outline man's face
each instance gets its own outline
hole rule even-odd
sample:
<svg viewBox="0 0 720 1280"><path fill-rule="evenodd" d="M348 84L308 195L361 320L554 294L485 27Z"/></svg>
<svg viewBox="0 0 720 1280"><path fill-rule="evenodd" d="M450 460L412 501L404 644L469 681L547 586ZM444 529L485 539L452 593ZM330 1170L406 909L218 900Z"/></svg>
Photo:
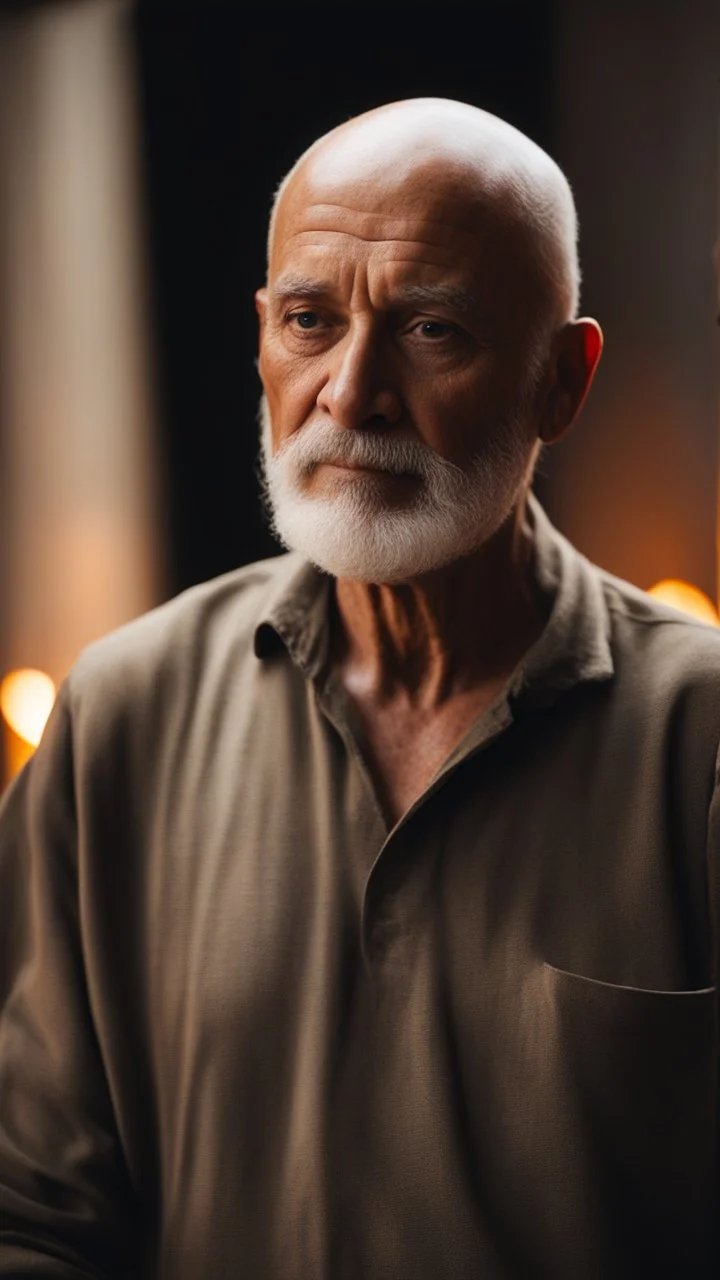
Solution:
<svg viewBox="0 0 720 1280"><path fill-rule="evenodd" d="M417 576L480 546L509 514L522 487L534 449L535 432L529 411L528 361L532 339L533 301L530 269L525 270L519 233L491 202L469 197L461 176L438 183L431 164L398 178L388 173L355 179L338 175L323 157L294 181L279 210L266 290L257 295L261 321L260 371L264 387L264 449L267 487L280 537L335 575L393 582Z"/></svg>

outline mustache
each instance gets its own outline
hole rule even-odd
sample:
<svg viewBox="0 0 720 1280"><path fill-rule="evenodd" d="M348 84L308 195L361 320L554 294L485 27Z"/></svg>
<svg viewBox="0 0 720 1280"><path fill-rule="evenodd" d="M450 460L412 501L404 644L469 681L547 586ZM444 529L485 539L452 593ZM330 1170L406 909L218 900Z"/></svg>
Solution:
<svg viewBox="0 0 720 1280"><path fill-rule="evenodd" d="M460 468L443 458L422 442L400 439L391 435L362 428L351 430L340 428L331 423L317 422L307 424L291 436L278 451L275 458L290 461L301 473L310 474L315 467L324 463L346 465L399 474L410 474L425 478L439 470L463 474Z"/></svg>

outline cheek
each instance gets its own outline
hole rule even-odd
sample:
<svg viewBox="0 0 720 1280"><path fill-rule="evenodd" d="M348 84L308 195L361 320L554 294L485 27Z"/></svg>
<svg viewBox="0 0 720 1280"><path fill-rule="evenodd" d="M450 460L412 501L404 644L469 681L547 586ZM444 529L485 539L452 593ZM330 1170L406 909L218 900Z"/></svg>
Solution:
<svg viewBox="0 0 720 1280"><path fill-rule="evenodd" d="M518 379L516 374L509 375L494 362L481 371L475 370L459 376L444 378L440 376L432 384L415 388L412 394L412 411L414 423L421 438L446 460L464 468L483 443L496 435L518 408Z"/></svg>
<svg viewBox="0 0 720 1280"><path fill-rule="evenodd" d="M491 416L487 387L470 378L445 378L441 376L433 381L414 388L410 391L408 407L417 430L427 444L447 460L462 466L472 450L478 434Z"/></svg>
<svg viewBox="0 0 720 1280"><path fill-rule="evenodd" d="M278 349L269 340L261 348L258 369L272 417L274 439L276 443L285 439L304 424L314 409L322 381L321 371L309 360L298 361L286 352Z"/></svg>

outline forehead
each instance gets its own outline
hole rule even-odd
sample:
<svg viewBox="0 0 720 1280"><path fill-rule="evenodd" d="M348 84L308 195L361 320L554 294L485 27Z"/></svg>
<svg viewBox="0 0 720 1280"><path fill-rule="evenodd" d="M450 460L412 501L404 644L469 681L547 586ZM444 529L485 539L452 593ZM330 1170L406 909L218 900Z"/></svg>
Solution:
<svg viewBox="0 0 720 1280"><path fill-rule="evenodd" d="M480 255L471 244L465 250L439 229L403 224L375 216L345 217L347 211L316 207L308 210L308 217L298 222L291 234L283 238L273 255L269 281L271 288L295 278L326 281L332 292L369 294L378 297L400 291L404 285L415 282L435 283L442 282L471 290L477 287L478 277L488 275L482 271Z"/></svg>
<svg viewBox="0 0 720 1280"><path fill-rule="evenodd" d="M469 191L459 175L421 166L409 174L393 175L383 171L360 177L313 172L312 168L291 183L280 204L276 217L270 262L271 278L290 265L317 268L323 260L359 265L378 264L398 269L405 267L409 275L422 268L471 275L479 269L486 273L490 261L504 260L506 268L516 251L517 234L508 211L482 191Z"/></svg>

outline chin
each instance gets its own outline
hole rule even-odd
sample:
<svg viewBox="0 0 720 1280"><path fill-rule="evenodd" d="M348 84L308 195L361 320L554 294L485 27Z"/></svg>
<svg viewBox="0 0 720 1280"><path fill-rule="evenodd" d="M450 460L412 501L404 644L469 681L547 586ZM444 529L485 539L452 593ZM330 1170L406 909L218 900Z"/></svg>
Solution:
<svg viewBox="0 0 720 1280"><path fill-rule="evenodd" d="M399 584L417 580L471 554L489 541L509 516L522 494L528 462L526 442L519 426L507 429L503 448L477 459L466 473L434 457L426 459L423 473L353 471L324 464L305 468L293 452L272 454L269 416L264 400L261 406L262 437L261 468L265 501L274 534L286 548L298 552L332 577L377 584Z"/></svg>
<svg viewBox="0 0 720 1280"><path fill-rule="evenodd" d="M353 500L296 497L273 508L273 530L285 547L299 553L332 577L376 584L398 585L416 580L437 571L477 550L495 530L473 522L469 528L460 528L453 512L439 513L415 508L393 509L367 500L359 502L356 494Z"/></svg>

